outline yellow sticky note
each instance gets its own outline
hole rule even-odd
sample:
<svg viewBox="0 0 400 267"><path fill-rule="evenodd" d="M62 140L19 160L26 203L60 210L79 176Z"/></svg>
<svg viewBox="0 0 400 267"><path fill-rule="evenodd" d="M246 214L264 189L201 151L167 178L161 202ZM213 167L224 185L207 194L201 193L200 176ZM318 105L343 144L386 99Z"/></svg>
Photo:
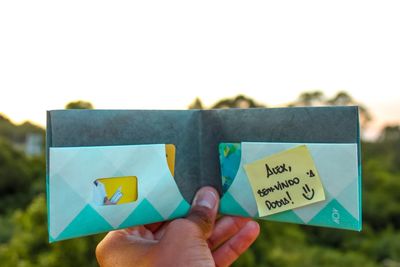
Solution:
<svg viewBox="0 0 400 267"><path fill-rule="evenodd" d="M316 166L308 149L304 144L297 147L269 156L248 164L244 165L245 170L251 185L257 203L258 211L260 217L269 215L303 206L325 200L324 190Z"/></svg>

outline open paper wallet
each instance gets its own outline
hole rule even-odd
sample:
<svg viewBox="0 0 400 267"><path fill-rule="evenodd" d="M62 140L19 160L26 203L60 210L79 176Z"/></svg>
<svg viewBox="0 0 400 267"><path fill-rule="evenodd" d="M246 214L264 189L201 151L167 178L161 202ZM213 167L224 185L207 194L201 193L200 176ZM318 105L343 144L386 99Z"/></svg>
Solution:
<svg viewBox="0 0 400 267"><path fill-rule="evenodd" d="M358 107L300 107L296 108L200 110L62 110L48 111L47 118L47 194L49 237L50 242L138 225L168 220L185 216L188 212L195 193L200 187L207 185L215 187L221 195L220 213L277 221L355 230L361 230L361 170Z"/></svg>

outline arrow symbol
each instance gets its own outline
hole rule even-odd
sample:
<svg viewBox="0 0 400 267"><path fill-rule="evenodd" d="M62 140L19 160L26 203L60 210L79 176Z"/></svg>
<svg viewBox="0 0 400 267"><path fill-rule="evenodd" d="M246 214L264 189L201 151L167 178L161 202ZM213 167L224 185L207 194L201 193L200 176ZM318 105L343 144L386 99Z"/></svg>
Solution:
<svg viewBox="0 0 400 267"><path fill-rule="evenodd" d="M314 177L315 175L313 171L311 169L310 171L306 173L309 177Z"/></svg>

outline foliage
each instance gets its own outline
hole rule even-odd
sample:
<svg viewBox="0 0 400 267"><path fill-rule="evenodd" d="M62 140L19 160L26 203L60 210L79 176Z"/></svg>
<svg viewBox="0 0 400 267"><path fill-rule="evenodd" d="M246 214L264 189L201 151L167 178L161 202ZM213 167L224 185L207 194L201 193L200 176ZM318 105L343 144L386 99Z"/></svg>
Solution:
<svg viewBox="0 0 400 267"><path fill-rule="evenodd" d="M34 195L44 190L44 180L38 178L45 177L45 165L44 158L29 158L19 150L14 149L11 143L6 140L0 138L0 195L1 197L0 214L21 207L25 207L30 202Z"/></svg>
<svg viewBox="0 0 400 267"><path fill-rule="evenodd" d="M203 109L203 107L204 109L203 104L199 98L196 98L188 107L188 109Z"/></svg>
<svg viewBox="0 0 400 267"><path fill-rule="evenodd" d="M29 122L24 122L24 123L20 125L16 125L11 122L8 118L0 113L0 138L3 138L8 140L13 143L17 144L21 144L25 142L27 134L30 133L40 134L44 136L44 131L45 130L40 127Z"/></svg>
<svg viewBox="0 0 400 267"><path fill-rule="evenodd" d="M95 245L101 240L102 236L98 235L85 238L76 239L53 244L49 244L46 225L45 197L42 193L34 198L32 202L25 211L19 210L15 211L12 217L12 221L14 225L13 234L10 240L5 244L0 245L0 266L6 266L37 267L41 266L52 267L87 266L97 266L94 254Z"/></svg>
<svg viewBox="0 0 400 267"><path fill-rule="evenodd" d="M348 106L354 105L359 106L360 116L360 123L364 128L372 118L372 117L367 108L362 104L355 100L347 93L343 91L339 91L336 95L331 98L326 97L321 91L314 91L312 92L305 92L300 95L297 100L288 105L291 106L327 106L325 105L334 106Z"/></svg>
<svg viewBox="0 0 400 267"><path fill-rule="evenodd" d="M72 102L71 102L67 104L65 108L68 109L93 109L93 105L89 102L80 100Z"/></svg>
<svg viewBox="0 0 400 267"><path fill-rule="evenodd" d="M239 95L233 98L227 98L220 100L214 104L209 108L213 109L234 108L257 108L266 107L266 106L257 102L251 98L248 97L243 95ZM189 109L204 109L205 107L199 98L196 98L193 103L188 106Z"/></svg>

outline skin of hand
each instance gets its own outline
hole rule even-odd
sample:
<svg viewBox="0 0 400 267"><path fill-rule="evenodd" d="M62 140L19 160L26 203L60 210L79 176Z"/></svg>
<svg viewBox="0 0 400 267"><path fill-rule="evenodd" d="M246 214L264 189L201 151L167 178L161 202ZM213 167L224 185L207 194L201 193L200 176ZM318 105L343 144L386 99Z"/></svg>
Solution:
<svg viewBox="0 0 400 267"><path fill-rule="evenodd" d="M203 187L196 194L190 211L187 217L163 223L157 223L109 232L96 248L96 257L101 267L113 267L122 266L126 267L159 266L168 266L203 267L214 266L223 267L231 265L256 239L260 230L259 226L255 221L245 218L230 216L223 216L216 221L219 203L219 197L217 191L211 187Z"/></svg>

